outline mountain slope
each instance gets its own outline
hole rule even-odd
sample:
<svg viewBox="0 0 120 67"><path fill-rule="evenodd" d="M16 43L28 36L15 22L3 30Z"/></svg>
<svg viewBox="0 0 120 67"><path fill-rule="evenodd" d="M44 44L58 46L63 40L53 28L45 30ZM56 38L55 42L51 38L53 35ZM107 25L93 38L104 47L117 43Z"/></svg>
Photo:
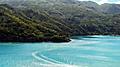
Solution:
<svg viewBox="0 0 120 67"><path fill-rule="evenodd" d="M0 16L1 14L0 19L0 33L1 31L0 35L1 41L46 41L53 40L51 39L55 36L57 39L56 34L59 38L58 39L63 37L66 38L63 35L59 36L58 34L61 34L57 32L61 31L60 30L60 28L55 25L50 24L52 25L52 28L54 25L54 29L53 30L50 26L49 28L48 25L44 26L47 22L43 23L45 22L41 23L43 22L39 23L35 21L31 20L30 20L24 17L20 14L17 14L15 10L11 8L7 5L0 5ZM57 24L57 21L53 20L51 21ZM50 21L50 19L45 20L48 21Z"/></svg>
<svg viewBox="0 0 120 67"><path fill-rule="evenodd" d="M107 4L102 4L101 6L102 12L110 14L116 14L120 13L120 4L109 4L105 3Z"/></svg>
<svg viewBox="0 0 120 67"><path fill-rule="evenodd" d="M93 2L89 1L85 2L83 0L83 2L75 0L33 0L25 0L21 2L21 0L14 0L8 1L10 0L4 1L6 0L1 0L0 3L6 3L0 5L0 15L1 13L0 20L0 35L1 41L43 41L71 41L67 38L70 36L73 35L120 35L120 16L118 6L117 5L115 9L118 9L117 11L113 10L114 7L107 6L104 7L104 5L99 5Z"/></svg>

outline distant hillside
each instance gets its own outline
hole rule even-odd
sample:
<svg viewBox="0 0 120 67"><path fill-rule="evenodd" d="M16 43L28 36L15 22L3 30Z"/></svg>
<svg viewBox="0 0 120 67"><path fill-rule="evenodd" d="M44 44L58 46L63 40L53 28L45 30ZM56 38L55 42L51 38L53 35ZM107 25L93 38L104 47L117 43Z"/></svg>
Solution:
<svg viewBox="0 0 120 67"><path fill-rule="evenodd" d="M70 41L69 38L70 36L79 35L120 35L120 16L119 12L120 12L119 8L119 4L108 4L98 5L97 3L89 1L85 1L69 0L23 0L1 0L0 3L2 3L0 6L0 41L55 41L59 42L64 41Z"/></svg>
<svg viewBox="0 0 120 67"><path fill-rule="evenodd" d="M116 14L120 13L120 4L109 4L105 3L107 4L102 4L101 6L102 12L110 14Z"/></svg>
<svg viewBox="0 0 120 67"><path fill-rule="evenodd" d="M3 4L3 3L8 4L14 7L14 6L18 8L23 8L33 6L31 7L37 6L41 7L45 9L51 7L52 6L54 8L58 6L58 4L61 8L61 6L65 6L68 5L66 6L70 5L76 7L81 7L85 9L95 11L93 12L107 13L115 14L116 13L120 13L120 4L110 4L106 3L101 5L98 5L97 3L90 1L85 1L71 0L1 0L0 3Z"/></svg>

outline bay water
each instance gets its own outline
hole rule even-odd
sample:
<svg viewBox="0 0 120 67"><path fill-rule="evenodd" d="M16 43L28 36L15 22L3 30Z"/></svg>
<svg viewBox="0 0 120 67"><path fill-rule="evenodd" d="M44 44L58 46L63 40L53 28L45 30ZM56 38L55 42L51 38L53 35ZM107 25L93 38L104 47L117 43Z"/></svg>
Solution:
<svg viewBox="0 0 120 67"><path fill-rule="evenodd" d="M120 36L73 36L71 40L73 41L66 43L53 43L49 42L35 43L0 43L0 67L120 67Z"/></svg>

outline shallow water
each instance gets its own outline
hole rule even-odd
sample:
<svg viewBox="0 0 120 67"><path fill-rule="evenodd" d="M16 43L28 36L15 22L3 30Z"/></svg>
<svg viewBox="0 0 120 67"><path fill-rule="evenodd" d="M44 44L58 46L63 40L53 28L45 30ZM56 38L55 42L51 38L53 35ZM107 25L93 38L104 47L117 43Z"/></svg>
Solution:
<svg viewBox="0 0 120 67"><path fill-rule="evenodd" d="M0 67L120 67L120 36L75 36L77 37L73 37L71 42L67 43L0 43Z"/></svg>

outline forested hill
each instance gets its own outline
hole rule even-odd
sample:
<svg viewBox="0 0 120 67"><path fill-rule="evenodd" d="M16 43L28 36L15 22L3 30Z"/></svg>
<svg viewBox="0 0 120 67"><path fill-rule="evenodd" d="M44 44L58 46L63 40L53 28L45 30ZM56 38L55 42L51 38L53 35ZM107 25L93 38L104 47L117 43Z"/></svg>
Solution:
<svg viewBox="0 0 120 67"><path fill-rule="evenodd" d="M46 12L42 13L38 13L31 10L27 10L23 11L17 10L5 4L4 5L0 5L0 41L19 41L26 42L30 41L28 42L44 41L56 41L56 42L63 41L69 41L69 39L65 36L67 35L62 34L63 29L64 30L67 30L69 32L70 28L64 25L65 24L60 23L57 21L49 17L50 16L45 13ZM30 17L34 17L36 20L32 20ZM35 16L30 16L30 15L34 15ZM27 17L28 15L29 17ZM36 19L40 19L38 20ZM55 39L56 37L56 40Z"/></svg>
<svg viewBox="0 0 120 67"><path fill-rule="evenodd" d="M1 0L0 3L1 3L0 8L0 41L18 41L27 42L45 41L62 42L66 41L70 41L69 38L70 36L77 35L120 35L120 12L120 5L118 4L108 4L98 5L97 3L89 1L85 1L69 0Z"/></svg>

